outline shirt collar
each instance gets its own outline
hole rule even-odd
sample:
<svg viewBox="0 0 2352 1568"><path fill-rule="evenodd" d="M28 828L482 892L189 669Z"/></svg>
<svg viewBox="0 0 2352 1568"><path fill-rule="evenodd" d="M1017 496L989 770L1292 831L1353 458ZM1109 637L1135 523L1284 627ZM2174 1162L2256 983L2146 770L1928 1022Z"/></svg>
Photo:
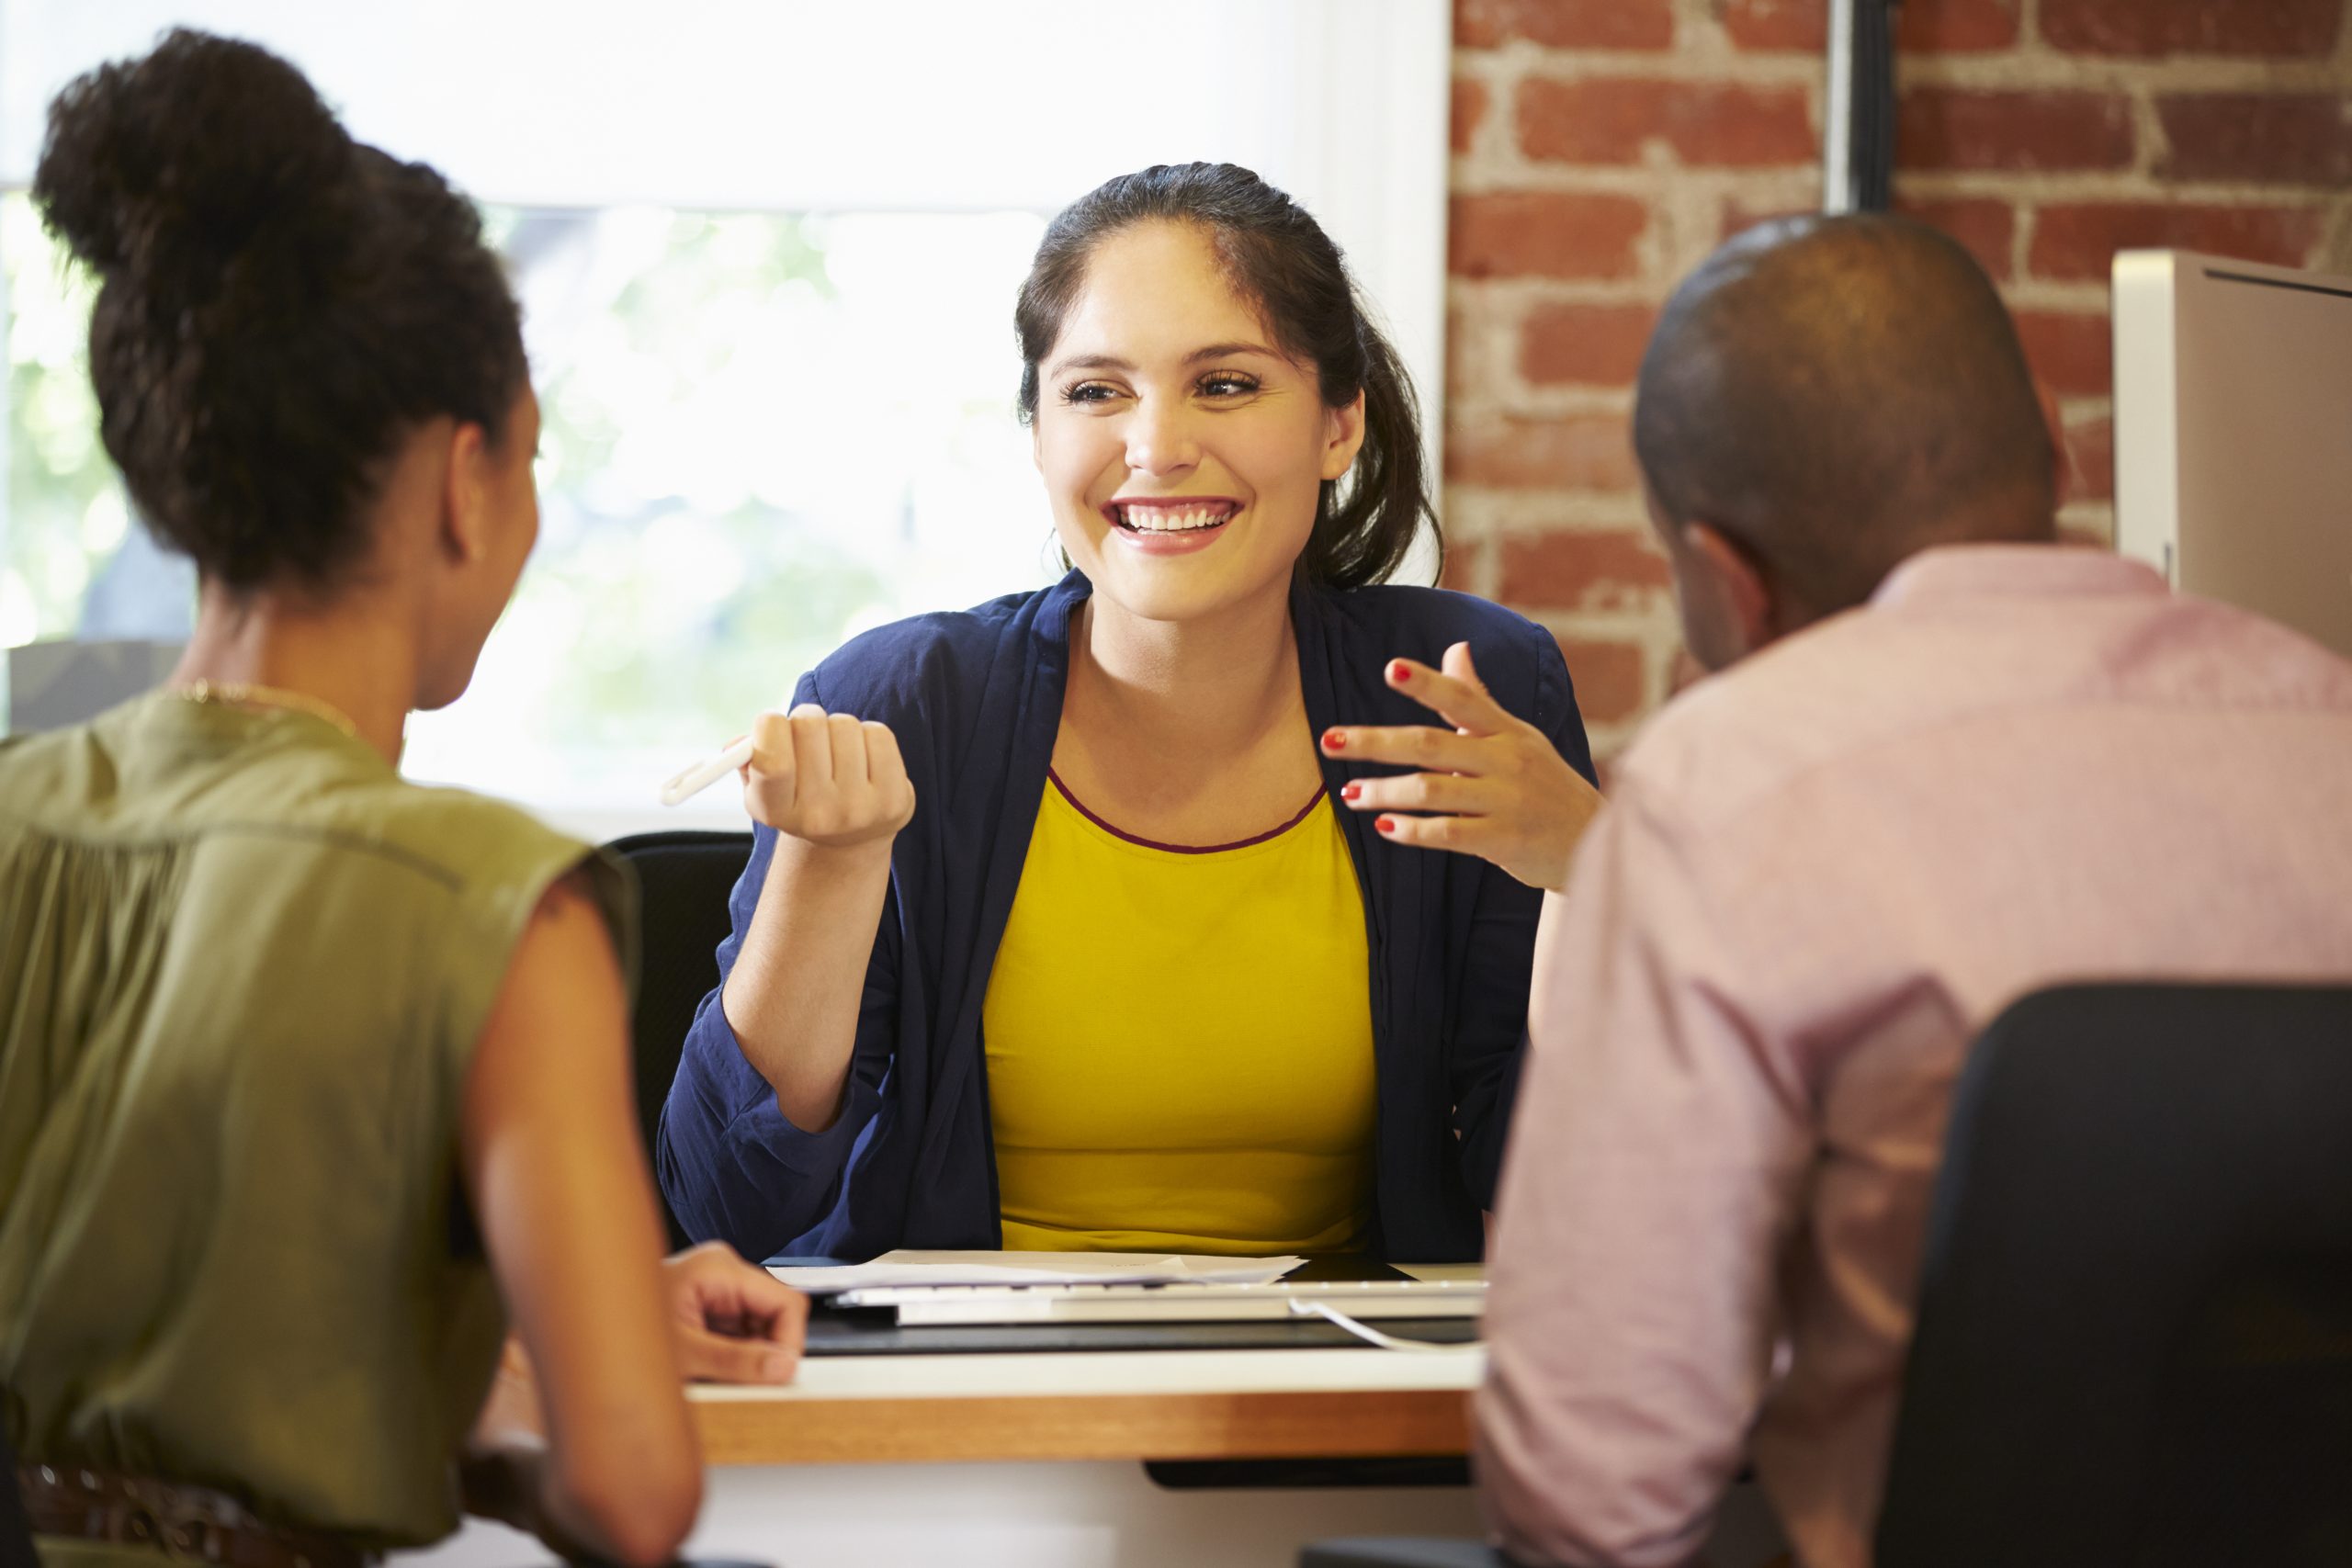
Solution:
<svg viewBox="0 0 2352 1568"><path fill-rule="evenodd" d="M1981 597L2150 595L2170 592L2163 577L2145 564L2093 547L2061 544L1977 544L1934 547L1905 559L1886 577L1870 601L1873 609L1912 607Z"/></svg>

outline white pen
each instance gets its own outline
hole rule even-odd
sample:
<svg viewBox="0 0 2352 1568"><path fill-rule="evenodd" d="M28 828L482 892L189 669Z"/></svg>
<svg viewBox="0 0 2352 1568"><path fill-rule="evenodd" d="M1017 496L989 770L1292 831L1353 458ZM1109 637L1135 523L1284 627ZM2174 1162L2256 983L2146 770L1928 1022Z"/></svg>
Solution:
<svg viewBox="0 0 2352 1568"><path fill-rule="evenodd" d="M681 805L720 779L744 766L753 755L753 741L747 736L715 755L689 766L669 779L662 787L661 801L665 807Z"/></svg>

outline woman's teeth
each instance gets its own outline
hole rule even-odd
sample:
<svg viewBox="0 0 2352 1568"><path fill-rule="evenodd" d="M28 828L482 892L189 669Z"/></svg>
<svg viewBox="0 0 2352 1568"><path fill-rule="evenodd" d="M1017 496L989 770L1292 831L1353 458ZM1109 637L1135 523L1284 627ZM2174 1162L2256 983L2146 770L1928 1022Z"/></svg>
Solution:
<svg viewBox="0 0 2352 1568"><path fill-rule="evenodd" d="M1232 513L1225 507L1205 508L1123 507L1117 509L1121 525L1138 531L1169 533L1191 531L1219 525L1227 521Z"/></svg>

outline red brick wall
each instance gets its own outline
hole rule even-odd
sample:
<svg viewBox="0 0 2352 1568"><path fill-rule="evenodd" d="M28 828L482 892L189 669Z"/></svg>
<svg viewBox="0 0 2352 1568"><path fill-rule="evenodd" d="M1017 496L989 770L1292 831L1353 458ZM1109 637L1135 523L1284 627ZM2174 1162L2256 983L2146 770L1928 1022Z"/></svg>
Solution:
<svg viewBox="0 0 2352 1568"><path fill-rule="evenodd" d="M1817 206L1825 0L1455 0L1446 515L1453 547L1448 581L1504 601L1560 634L1599 750L1613 753L1667 691L1679 649L1668 575L1645 526L1626 434L1631 379L1656 310L1677 278L1745 221ZM2107 265L2119 246L2175 244L2280 264L2352 270L2352 0L1906 0L1901 28L1898 201L1967 243L2005 288L2038 372L2067 421L2070 529L2103 536L2111 532Z"/></svg>

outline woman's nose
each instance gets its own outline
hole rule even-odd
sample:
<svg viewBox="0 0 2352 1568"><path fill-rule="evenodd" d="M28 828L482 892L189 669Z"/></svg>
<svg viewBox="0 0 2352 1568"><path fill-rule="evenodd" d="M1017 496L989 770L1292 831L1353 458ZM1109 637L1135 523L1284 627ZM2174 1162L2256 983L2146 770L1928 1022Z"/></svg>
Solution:
<svg viewBox="0 0 2352 1568"><path fill-rule="evenodd" d="M1157 475L1182 471L1197 465L1199 451L1189 409L1180 400L1147 397L1140 401L1128 423L1125 460L1130 471Z"/></svg>

